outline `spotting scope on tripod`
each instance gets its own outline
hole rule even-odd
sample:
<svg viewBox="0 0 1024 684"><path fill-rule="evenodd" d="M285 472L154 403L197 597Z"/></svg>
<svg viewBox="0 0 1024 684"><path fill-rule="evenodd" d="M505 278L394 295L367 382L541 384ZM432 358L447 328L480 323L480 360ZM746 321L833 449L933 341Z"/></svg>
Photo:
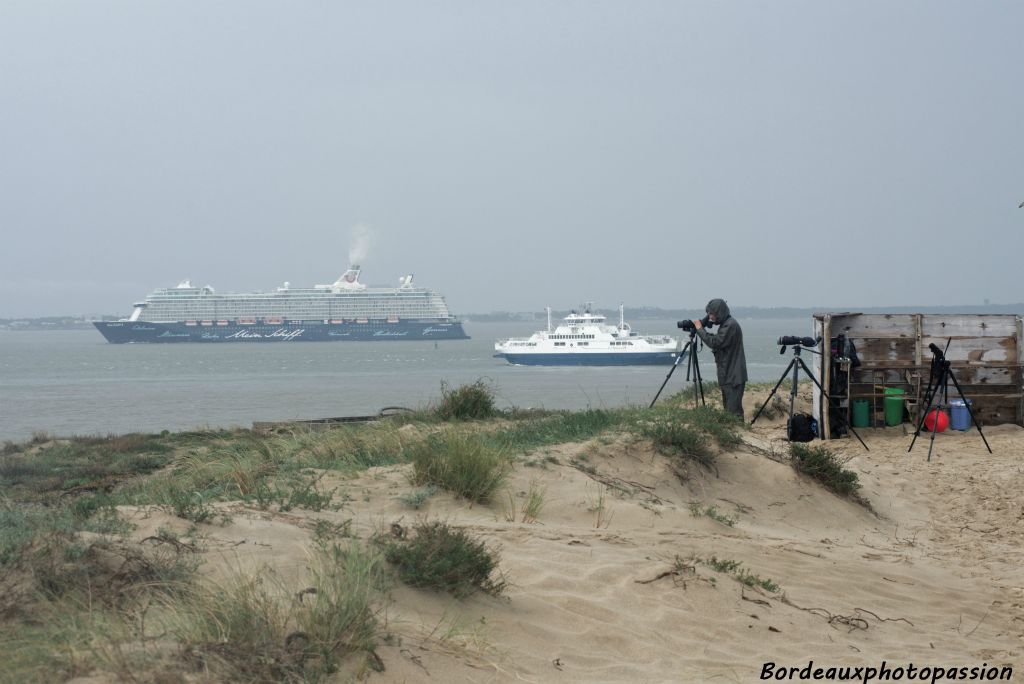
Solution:
<svg viewBox="0 0 1024 684"><path fill-rule="evenodd" d="M912 450L928 415L935 411L930 432L929 448L927 460L930 461L933 449L938 420L938 414L942 412L944 406L948 406L948 382L951 380L966 408L972 421L990 454L992 450L986 439L971 407L971 402L965 398L961 388L952 372L950 363L944 354L948 350L952 337L947 342L946 349L943 350L933 343L928 344L933 356L930 369L929 381L925 395L925 409L922 413L909 448L908 453Z"/></svg>
<svg viewBox="0 0 1024 684"><path fill-rule="evenodd" d="M752 426L767 406L786 377L792 372L789 411L789 417L787 421L787 438L791 437L795 404L799 379L799 372L801 367L831 406L832 399L825 391L801 357L801 351L805 349L814 354L822 354L817 348L821 342L822 338L791 336L784 336L777 339L780 346L780 354L785 354L788 346L793 348L793 357L788 366L783 372L775 386L755 415L750 424ZM845 424L867 451L867 446L849 423Z"/></svg>

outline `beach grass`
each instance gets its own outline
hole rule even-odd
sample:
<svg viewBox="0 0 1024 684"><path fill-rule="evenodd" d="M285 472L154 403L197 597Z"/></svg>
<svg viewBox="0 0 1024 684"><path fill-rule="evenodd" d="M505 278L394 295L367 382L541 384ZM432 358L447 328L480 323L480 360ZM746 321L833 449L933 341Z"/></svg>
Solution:
<svg viewBox="0 0 1024 684"><path fill-rule="evenodd" d="M441 420L478 420L491 418L498 415L495 399L495 390L492 386L480 379L473 383L453 388L443 381L441 385L441 399L434 411Z"/></svg>
<svg viewBox="0 0 1024 684"><path fill-rule="evenodd" d="M412 470L411 483L418 486L435 485L471 502L487 503L501 486L511 470L511 464L505 450L495 446L478 436L453 430L447 430L431 435L429 439L417 446L411 453Z"/></svg>
<svg viewBox="0 0 1024 684"><path fill-rule="evenodd" d="M823 446L810 446L794 442L790 444L791 461L794 468L799 472L819 482L827 489L845 497L858 498L860 486L858 474L844 467L849 459L842 459Z"/></svg>
<svg viewBox="0 0 1024 684"><path fill-rule="evenodd" d="M424 521L415 525L410 536L403 535L399 538L380 539L387 560L397 568L400 579L409 586L447 591L459 598L463 598L478 590L496 596L505 591L507 584L498 568L499 556L480 541L475 539L466 531L442 521Z"/></svg>

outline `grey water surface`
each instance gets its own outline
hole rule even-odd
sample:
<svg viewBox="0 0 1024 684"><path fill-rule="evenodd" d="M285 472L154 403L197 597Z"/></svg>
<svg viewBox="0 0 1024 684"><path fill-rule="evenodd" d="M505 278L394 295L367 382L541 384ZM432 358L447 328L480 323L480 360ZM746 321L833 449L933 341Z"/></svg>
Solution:
<svg viewBox="0 0 1024 684"><path fill-rule="evenodd" d="M465 322L470 341L333 342L311 343L115 345L106 343L97 331L24 331L0 333L0 440L23 441L39 430L61 436L190 429L197 427L247 427L256 421L376 414L384 406L422 407L439 398L442 381L454 386L482 379L495 386L499 407L566 409L597 408L650 403L671 367L521 367L492 357L494 341L511 336L528 336L545 322ZM789 361L775 343L780 335L810 335L812 320L808 319L741 319L751 381L776 381ZM632 325L641 334L678 334L674 320L641 320ZM709 349L698 354L704 379L714 379L714 361ZM674 373L665 391L668 395L685 387L685 365Z"/></svg>

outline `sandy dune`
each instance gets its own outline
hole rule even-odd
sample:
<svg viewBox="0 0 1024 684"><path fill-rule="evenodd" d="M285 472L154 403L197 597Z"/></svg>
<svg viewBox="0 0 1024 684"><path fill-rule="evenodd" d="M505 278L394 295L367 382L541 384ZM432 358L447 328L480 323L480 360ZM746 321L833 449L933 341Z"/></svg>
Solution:
<svg viewBox="0 0 1024 684"><path fill-rule="evenodd" d="M1024 634L1024 505L1020 492L1024 430L1011 425L986 429L994 454L989 456L976 432L938 434L932 462L926 462L927 440L920 440L910 455L907 428L860 431L871 451L849 439L829 443L859 475L872 510L834 495L788 466L781 419L761 421L745 435L748 446L719 457L719 475L693 467L684 485L645 441L624 435L539 450L514 471L509 485L518 509L512 523L508 500L472 506L439 493L420 511L409 510L396 497L410 491L406 465L374 469L353 481L334 480L352 499L340 512L272 514L234 506L232 524L208 526L207 573L239 568L272 570L290 581L302 582L314 519L353 520L353 531L363 538L392 524L439 517L471 530L501 552L501 566L512 583L506 599L477 595L461 601L444 594L398 586L384 618L392 638L378 650L387 670L369 676L379 682L457 681L596 682L757 681L763 662L802 667L813 659L816 666L937 666L1020 665ZM741 562L744 569L779 586L777 593L746 585L704 563L711 558ZM185 524L158 511L135 511L140 535ZM523 495L531 486L544 490L545 505L536 522L520 522ZM693 505L736 519L733 527L692 512Z"/></svg>

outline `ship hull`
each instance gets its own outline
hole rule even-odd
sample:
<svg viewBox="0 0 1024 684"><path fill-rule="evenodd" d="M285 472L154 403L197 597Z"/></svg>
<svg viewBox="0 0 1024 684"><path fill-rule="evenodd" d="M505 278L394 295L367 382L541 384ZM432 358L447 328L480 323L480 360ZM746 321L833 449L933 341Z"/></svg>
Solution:
<svg viewBox="0 0 1024 684"><path fill-rule="evenodd" d="M379 341L469 339L460 322L437 322L403 321L392 323L371 321L367 323L325 323L321 321L293 321L280 324L267 324L187 325L183 322L161 323L142 321L102 321L93 324L110 343L205 343L331 341Z"/></svg>
<svg viewBox="0 0 1024 684"><path fill-rule="evenodd" d="M677 354L673 352L607 353L598 352L578 353L530 353L526 354L508 353L494 354L499 358L504 358L510 363L516 365L545 366L614 366L637 365L672 365L675 361Z"/></svg>

